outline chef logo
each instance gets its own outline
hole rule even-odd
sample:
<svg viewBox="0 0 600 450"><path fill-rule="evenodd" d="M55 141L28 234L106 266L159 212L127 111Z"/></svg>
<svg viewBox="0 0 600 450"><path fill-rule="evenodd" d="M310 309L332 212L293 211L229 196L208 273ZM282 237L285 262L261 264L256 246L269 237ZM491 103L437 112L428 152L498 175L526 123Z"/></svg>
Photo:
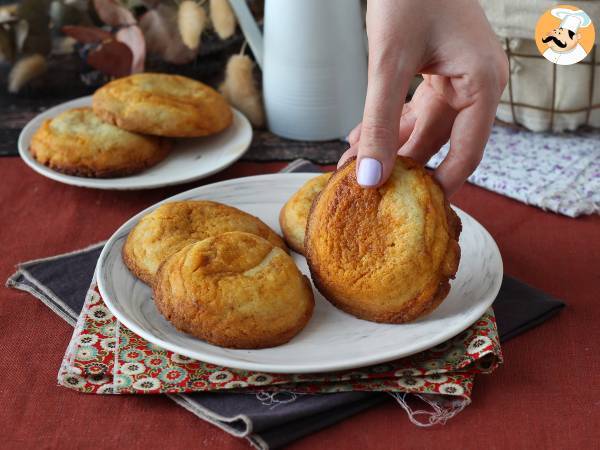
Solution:
<svg viewBox="0 0 600 450"><path fill-rule="evenodd" d="M567 5L562 5L545 12L538 21L535 32L535 40L539 51L550 62L561 65L572 65L584 59L594 46L595 32L591 19L583 10Z"/></svg>

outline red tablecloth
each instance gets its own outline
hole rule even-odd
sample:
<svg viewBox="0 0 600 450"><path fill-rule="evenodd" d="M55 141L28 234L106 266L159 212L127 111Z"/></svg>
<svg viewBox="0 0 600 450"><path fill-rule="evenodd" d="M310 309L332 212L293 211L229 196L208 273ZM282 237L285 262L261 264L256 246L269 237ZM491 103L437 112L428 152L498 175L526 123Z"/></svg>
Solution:
<svg viewBox="0 0 600 450"><path fill-rule="evenodd" d="M480 221L492 233L501 250L507 273L569 302L559 316L505 345L505 365L491 376L477 379L473 395L473 404L445 426L418 430L392 401L296 442L291 448L352 448L369 449L392 448L475 448L586 449L600 446L600 237L600 216L572 219L545 212L467 184L452 201ZM249 445L202 421L165 398L87 396L56 386L56 374L72 329L37 300L24 293L4 288L0 290L0 424L2 448L178 448L245 449ZM38 176L16 158L0 159L0 279L7 280L17 262L77 249L107 238L119 225L135 213L161 199L203 182L166 189L137 192L99 191L66 186ZM205 182L276 171L283 163L256 164L240 163Z"/></svg>

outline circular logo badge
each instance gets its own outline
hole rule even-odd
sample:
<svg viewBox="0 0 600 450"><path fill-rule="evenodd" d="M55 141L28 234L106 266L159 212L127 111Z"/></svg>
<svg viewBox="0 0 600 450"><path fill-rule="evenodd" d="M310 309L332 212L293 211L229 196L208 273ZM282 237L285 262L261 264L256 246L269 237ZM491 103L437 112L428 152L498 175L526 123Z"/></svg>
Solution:
<svg viewBox="0 0 600 450"><path fill-rule="evenodd" d="M576 7L568 5L561 5L545 12L537 22L535 33L535 42L540 53L550 62L561 65L571 65L582 61L592 49L595 41L595 31L593 23L586 12Z"/></svg>

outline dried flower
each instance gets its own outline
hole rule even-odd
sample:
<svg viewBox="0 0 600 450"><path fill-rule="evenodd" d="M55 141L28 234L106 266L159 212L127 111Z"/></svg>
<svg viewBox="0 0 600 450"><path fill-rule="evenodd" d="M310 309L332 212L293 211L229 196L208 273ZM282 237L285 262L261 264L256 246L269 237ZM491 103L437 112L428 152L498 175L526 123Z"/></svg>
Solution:
<svg viewBox="0 0 600 450"><path fill-rule="evenodd" d="M122 77L130 74L132 69L134 57L132 50L124 43L114 40L109 40L102 43L88 54L87 59L88 64L106 74L117 77Z"/></svg>
<svg viewBox="0 0 600 450"><path fill-rule="evenodd" d="M115 36L117 40L127 45L131 51L133 58L130 73L136 73L143 72L144 68L146 52L146 46L143 33L139 27L135 25L126 27L120 29Z"/></svg>
<svg viewBox="0 0 600 450"><path fill-rule="evenodd" d="M143 32L145 40L147 52L160 55L163 60L175 64L184 64L193 61L198 51L189 49L182 41L180 34L177 28L177 9L160 3L157 8L147 12L140 18L139 25Z"/></svg>
<svg viewBox="0 0 600 450"><path fill-rule="evenodd" d="M93 0L94 7L99 17L105 24L116 27L119 26L136 24L136 20L131 12L117 0Z"/></svg>
<svg viewBox="0 0 600 450"><path fill-rule="evenodd" d="M43 74L47 69L47 65L45 57L40 54L35 54L28 56L21 59L14 65L9 75L9 80L8 91L12 93L16 93L24 86L32 80Z"/></svg>
<svg viewBox="0 0 600 450"><path fill-rule="evenodd" d="M194 50L199 47L201 34L206 24L207 17L204 8L199 5L195 2L191 0L185 0L179 5L178 14L178 27L183 43L190 49Z"/></svg>
<svg viewBox="0 0 600 450"><path fill-rule="evenodd" d="M265 116L263 107L261 94L256 85L253 75L253 70L254 64L248 56L239 54L230 57L226 67L226 75L224 83L220 86L220 90L230 104L241 111L250 121L256 127L263 127L265 120Z"/></svg>
<svg viewBox="0 0 600 450"><path fill-rule="evenodd" d="M228 39L234 34L236 26L236 18L232 10L228 0L210 0L210 18L215 31L221 39Z"/></svg>

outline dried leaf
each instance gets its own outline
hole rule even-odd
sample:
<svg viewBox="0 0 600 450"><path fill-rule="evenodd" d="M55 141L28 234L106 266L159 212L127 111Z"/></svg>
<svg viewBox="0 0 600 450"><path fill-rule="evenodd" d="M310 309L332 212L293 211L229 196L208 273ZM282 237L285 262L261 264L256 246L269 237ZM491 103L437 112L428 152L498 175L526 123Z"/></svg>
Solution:
<svg viewBox="0 0 600 450"><path fill-rule="evenodd" d="M99 43L105 40L111 39L113 38L112 34L100 28L94 27L81 26L71 25L66 26L62 27L61 31L66 35L71 37L82 43Z"/></svg>
<svg viewBox="0 0 600 450"><path fill-rule="evenodd" d="M202 7L192 0L185 0L179 5L178 14L178 27L183 43L190 49L194 50L199 47L201 34L206 24L207 15L203 7Z"/></svg>
<svg viewBox="0 0 600 450"><path fill-rule="evenodd" d="M135 24L136 21L132 13L116 0L93 0L95 9L100 19L106 24L115 27Z"/></svg>
<svg viewBox="0 0 600 450"><path fill-rule="evenodd" d="M262 127L265 122L265 117L261 94L257 86L253 76L254 63L248 56L236 54L231 56L226 67L226 77L224 82L220 87L221 92L230 104L241 111L250 121L256 127Z"/></svg>
<svg viewBox="0 0 600 450"><path fill-rule="evenodd" d="M9 75L8 91L12 93L16 93L24 86L32 80L43 74L47 69L47 64L44 56L38 54L34 54L19 60L13 67Z"/></svg>
<svg viewBox="0 0 600 450"><path fill-rule="evenodd" d="M151 53L159 55L164 61L176 64L185 64L194 60L197 54L197 50L191 50L183 44L177 28L177 9L161 4L156 9L148 11L140 19L139 24L146 41L146 47L147 53Z"/></svg>
<svg viewBox="0 0 600 450"><path fill-rule="evenodd" d="M129 75L132 65L133 55L128 46L115 40L112 40L104 42L97 48L89 53L87 59L88 64L106 74L117 77Z"/></svg>
<svg viewBox="0 0 600 450"><path fill-rule="evenodd" d="M214 30L221 39L229 39L235 32L237 22L228 0L210 0L210 17Z"/></svg>
<svg viewBox="0 0 600 450"><path fill-rule="evenodd" d="M128 46L132 53L133 61L132 59L131 73L136 73L143 72L146 53L146 46L143 33L139 27L135 25L120 29L116 34L116 39L121 42L122 42Z"/></svg>

